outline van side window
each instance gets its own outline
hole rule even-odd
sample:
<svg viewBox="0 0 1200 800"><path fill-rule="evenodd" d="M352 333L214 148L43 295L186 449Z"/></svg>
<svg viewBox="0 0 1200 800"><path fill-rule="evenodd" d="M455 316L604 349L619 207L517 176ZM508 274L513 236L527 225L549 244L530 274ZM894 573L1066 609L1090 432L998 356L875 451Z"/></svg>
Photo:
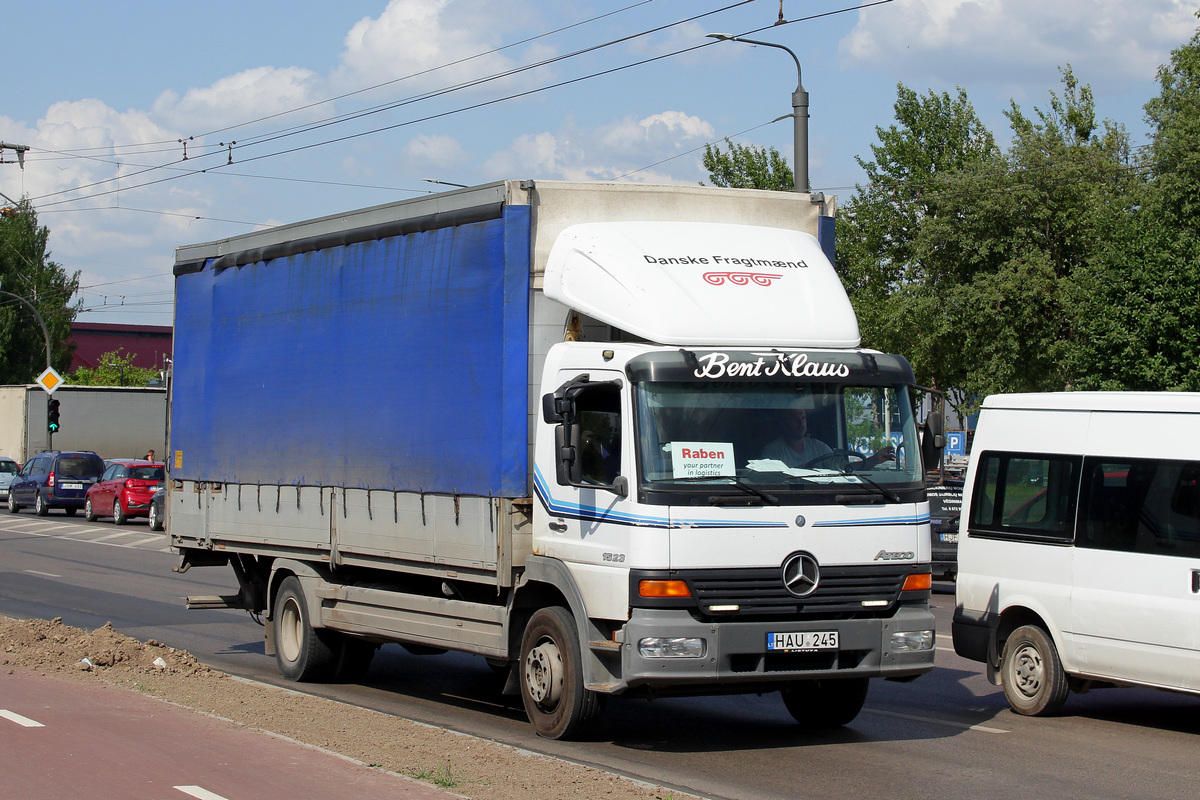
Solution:
<svg viewBox="0 0 1200 800"><path fill-rule="evenodd" d="M1053 540L1057 542L1069 542L1074 534L1075 502L1081 458L1068 456L988 452L981 454L970 512L970 534L980 533L1026 540Z"/></svg>
<svg viewBox="0 0 1200 800"><path fill-rule="evenodd" d="M1200 557L1200 463L1151 459L1113 459L1088 457L1085 461L1084 493L1078 546L1098 549L1195 558Z"/></svg>

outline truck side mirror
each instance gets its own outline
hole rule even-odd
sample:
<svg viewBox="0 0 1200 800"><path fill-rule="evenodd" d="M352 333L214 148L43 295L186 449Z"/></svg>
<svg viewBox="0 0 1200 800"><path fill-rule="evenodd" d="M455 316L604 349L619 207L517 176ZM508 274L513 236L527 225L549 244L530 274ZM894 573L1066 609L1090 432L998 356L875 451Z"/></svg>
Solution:
<svg viewBox="0 0 1200 800"><path fill-rule="evenodd" d="M922 428L921 445L922 459L926 470L940 464L942 452L945 445L945 440L942 415L937 412L931 412L927 416Z"/></svg>
<svg viewBox="0 0 1200 800"><path fill-rule="evenodd" d="M578 425L560 423L555 429L555 453L557 482L561 485L575 486L582 483L582 463L580 457L580 430Z"/></svg>

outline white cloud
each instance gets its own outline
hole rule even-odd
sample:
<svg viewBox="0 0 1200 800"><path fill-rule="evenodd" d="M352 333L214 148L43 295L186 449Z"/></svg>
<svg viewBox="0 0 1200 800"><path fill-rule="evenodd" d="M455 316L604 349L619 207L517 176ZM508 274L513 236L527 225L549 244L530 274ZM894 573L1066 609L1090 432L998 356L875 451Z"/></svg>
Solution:
<svg viewBox="0 0 1200 800"><path fill-rule="evenodd" d="M641 119L628 117L597 127L581 127L569 119L559 131L524 135L515 139L508 148L493 155L484 167L484 173L494 178L511 178L515 175L572 180L609 180L631 173L630 179L678 182L662 172L651 172L651 166L676 156L681 158L668 171L677 175L694 171L698 180L700 174L686 159L698 164L701 156L695 150L715 137L711 123L679 111L664 111Z"/></svg>
<svg viewBox="0 0 1200 800"><path fill-rule="evenodd" d="M396 93L407 93L417 89L440 88L510 69L515 64L502 53L487 53L503 44L503 33L532 12L522 0L392 0L378 17L361 19L346 35L340 66L334 76L335 85L355 88L405 78L396 84ZM449 65L430 73L426 71Z"/></svg>
<svg viewBox="0 0 1200 800"><path fill-rule="evenodd" d="M464 163L467 158L467 153L458 141L453 137L445 135L424 135L414 138L405 148L405 153L414 164L422 166L426 165L439 168L452 167Z"/></svg>
<svg viewBox="0 0 1200 800"><path fill-rule="evenodd" d="M264 66L247 70L222 78L208 87L189 89L181 99L175 92L165 91L154 102L152 110L155 116L180 129L196 134L306 106L322 99L326 91L325 81L313 71L295 67L276 68ZM314 117L317 110L309 108L304 116Z"/></svg>
<svg viewBox="0 0 1200 800"><path fill-rule="evenodd" d="M1084 82L1102 79L1111 82L1143 81L1153 76L1157 66L1166 62L1170 50L1185 42L1196 28L1193 0L1057 0L898 0L887 5L861 10L858 23L838 47L844 61L852 65L885 66L894 71L919 70L945 84L966 83L967 79L1003 83L1070 63Z"/></svg>

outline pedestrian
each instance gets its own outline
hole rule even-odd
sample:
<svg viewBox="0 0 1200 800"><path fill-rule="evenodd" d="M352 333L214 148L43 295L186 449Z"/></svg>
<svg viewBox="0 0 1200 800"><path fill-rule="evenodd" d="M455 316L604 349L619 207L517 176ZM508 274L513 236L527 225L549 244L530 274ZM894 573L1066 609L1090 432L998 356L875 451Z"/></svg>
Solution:
<svg viewBox="0 0 1200 800"><path fill-rule="evenodd" d="M155 450L151 449L147 451L145 457L144 455L144 460L151 461L155 461Z"/></svg>

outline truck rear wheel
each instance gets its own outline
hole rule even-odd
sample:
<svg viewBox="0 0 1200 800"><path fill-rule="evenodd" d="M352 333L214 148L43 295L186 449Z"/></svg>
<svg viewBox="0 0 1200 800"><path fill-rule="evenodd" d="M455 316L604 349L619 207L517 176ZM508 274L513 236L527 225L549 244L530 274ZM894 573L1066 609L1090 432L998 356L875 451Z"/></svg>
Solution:
<svg viewBox="0 0 1200 800"><path fill-rule="evenodd" d="M337 650L337 661L334 673L334 679L341 682L353 683L361 681L366 675L378 647L375 643L363 640L349 635L341 634Z"/></svg>
<svg viewBox="0 0 1200 800"><path fill-rule="evenodd" d="M526 712L537 733L544 737L554 739L580 738L596 725L602 711L604 696L585 689L583 680L580 644L573 616L564 608L556 606L537 610L528 622L522 638L520 672L521 695Z"/></svg>
<svg viewBox="0 0 1200 800"><path fill-rule="evenodd" d="M312 627L307 606L299 579L290 575L282 581L276 595L274 612L276 661L281 674L290 680L300 682L321 682L332 678L338 665L338 653L335 647L335 633Z"/></svg>
<svg viewBox="0 0 1200 800"><path fill-rule="evenodd" d="M842 678L799 681L794 682L782 692L784 704L795 720L803 726L811 730L823 730L843 726L854 720L864 705L869 685L868 678Z"/></svg>
<svg viewBox="0 0 1200 800"><path fill-rule="evenodd" d="M1004 692L1013 710L1022 715L1035 716L1046 716L1055 714L1063 707L1069 693L1069 685L1053 641L1043 629L1035 625L1018 627L1005 642L1001 664L1001 675Z"/></svg>

